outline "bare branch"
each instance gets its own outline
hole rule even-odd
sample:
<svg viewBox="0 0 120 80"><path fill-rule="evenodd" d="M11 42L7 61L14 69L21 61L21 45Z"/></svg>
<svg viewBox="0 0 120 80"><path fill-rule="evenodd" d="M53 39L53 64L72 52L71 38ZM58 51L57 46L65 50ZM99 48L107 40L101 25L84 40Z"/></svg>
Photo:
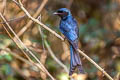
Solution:
<svg viewBox="0 0 120 80"><path fill-rule="evenodd" d="M45 40L44 42L46 47L48 50L52 58L62 67L63 67L66 72L69 73L69 71L65 65L55 56L52 50L48 44L49 43Z"/></svg>
<svg viewBox="0 0 120 80"><path fill-rule="evenodd" d="M82 51L78 49L77 51L89 61L93 64L94 64L94 66L100 70L104 75L107 75L105 76L111 80L113 80L113 78L103 69L95 62L83 52Z"/></svg>
<svg viewBox="0 0 120 80"><path fill-rule="evenodd" d="M27 16L25 15L21 16L20 17L7 20L8 23L12 21L13 21L17 20L15 21L20 20L25 17ZM0 22L0 24L4 24L6 22Z"/></svg>
<svg viewBox="0 0 120 80"><path fill-rule="evenodd" d="M43 51L44 50L45 51L44 43L49 52L52 58L62 67L63 67L64 70L68 73L69 73L69 71L65 65L57 58L54 54L47 41L44 37L44 32L43 34L42 29L39 25L38 28L38 29L42 38ZM41 21L41 15L38 17L39 21Z"/></svg>
<svg viewBox="0 0 120 80"><path fill-rule="evenodd" d="M8 52L13 56L18 59L24 62L29 65L34 66L35 66L41 70L41 68L37 63L31 62L27 60L15 53L10 51L11 50L6 49L2 49Z"/></svg>
<svg viewBox="0 0 120 80"><path fill-rule="evenodd" d="M20 37L30 26L33 22L34 21L30 20L17 34L18 37ZM36 12L33 16L34 18L38 18L37 17L40 13L44 7L45 5L48 1L49 0L43 0L43 1L40 6ZM18 18L11 19L6 22L8 22L14 21L15 20L19 20L19 18L21 19L22 18L26 17L26 13L25 15L20 17ZM20 5L16 0L13 0L19 7ZM4 47L6 48L10 45L11 41L9 44ZM15 37L12 39L16 40L16 37ZM1 22L1 23L5 23L5 22Z"/></svg>
<svg viewBox="0 0 120 80"><path fill-rule="evenodd" d="M0 12L0 15L2 19L6 24L10 30L14 35L23 47L25 48L26 52L28 52L33 58L34 56L34 58L40 65L41 69L45 72L46 72L46 75L47 73L49 77L53 80L55 80L52 76L47 70L36 56L26 47L16 34L11 27L7 22L6 20Z"/></svg>
<svg viewBox="0 0 120 80"><path fill-rule="evenodd" d="M46 51L45 53L44 40L44 35L42 31L42 29L39 25L38 28L38 29L40 33L40 35L42 39L42 41L43 53L41 54L41 58L40 59L43 64L45 64L46 59L47 55ZM41 74L41 78L44 80L46 80L46 74L42 72L40 72ZM38 16L38 18L41 22L41 16L42 15Z"/></svg>
<svg viewBox="0 0 120 80"><path fill-rule="evenodd" d="M40 13L48 1L49 0L43 0L43 1L40 6L36 12L33 16L35 18L37 18L40 14ZM17 34L19 37L32 25L33 21L31 19L18 33ZM18 6L18 3L14 0L12 0L16 3L17 3Z"/></svg>
<svg viewBox="0 0 120 80"><path fill-rule="evenodd" d="M14 40L12 36L5 26L6 25L2 24L3 26L3 27L7 33L8 35L18 47L28 59L30 61L32 61L29 57L24 51L21 47L22 46L19 46L18 42L15 40ZM12 41L11 40L11 42L12 42Z"/></svg>
<svg viewBox="0 0 120 80"><path fill-rule="evenodd" d="M45 53L44 41L44 34L41 27L39 25L38 28L40 35L42 39L42 44L43 50ZM41 16L42 15L38 16L38 20L41 21Z"/></svg>
<svg viewBox="0 0 120 80"><path fill-rule="evenodd" d="M29 13L23 6L23 5L19 0L20 3L18 4L20 5L16 4L17 5L21 8L28 17L29 18L33 21L37 23L47 30L53 34L57 37L61 39L63 42L64 40L64 38L63 38L54 31L49 28L37 19L33 18ZM16 0L12 0L14 1Z"/></svg>
<svg viewBox="0 0 120 80"><path fill-rule="evenodd" d="M10 51L11 50L3 49L8 52L13 56L16 58L17 58L22 61L26 63L27 64L31 65L32 66L36 64L34 64L31 62L30 62L22 57L15 53Z"/></svg>

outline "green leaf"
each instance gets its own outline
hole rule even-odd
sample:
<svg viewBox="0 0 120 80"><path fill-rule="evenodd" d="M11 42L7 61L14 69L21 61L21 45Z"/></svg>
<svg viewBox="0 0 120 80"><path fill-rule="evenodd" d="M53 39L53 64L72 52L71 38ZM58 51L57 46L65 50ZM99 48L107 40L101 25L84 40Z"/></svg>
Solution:
<svg viewBox="0 0 120 80"><path fill-rule="evenodd" d="M6 54L8 55L5 55L5 59L9 61L12 61L12 56L10 54Z"/></svg>
<svg viewBox="0 0 120 80"><path fill-rule="evenodd" d="M6 75L10 75L12 73L12 69L9 64L5 64L1 66L0 70Z"/></svg>

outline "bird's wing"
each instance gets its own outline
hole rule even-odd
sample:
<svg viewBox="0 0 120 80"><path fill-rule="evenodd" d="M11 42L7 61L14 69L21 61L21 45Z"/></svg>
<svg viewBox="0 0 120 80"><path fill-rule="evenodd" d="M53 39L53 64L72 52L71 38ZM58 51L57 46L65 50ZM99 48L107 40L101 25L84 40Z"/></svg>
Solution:
<svg viewBox="0 0 120 80"><path fill-rule="evenodd" d="M74 17L73 19L72 19L74 24L72 25L75 27L75 31L78 37L79 37L79 30L77 22Z"/></svg>
<svg viewBox="0 0 120 80"><path fill-rule="evenodd" d="M68 40L69 41L72 46L73 44L73 46L75 49L78 48L78 29L77 24L75 20L71 20L69 23L68 21L60 24L60 30Z"/></svg>
<svg viewBox="0 0 120 80"><path fill-rule="evenodd" d="M69 25L67 21L63 22L61 19L60 26L60 30L62 33L67 32L69 32L71 30L71 26L70 28Z"/></svg>

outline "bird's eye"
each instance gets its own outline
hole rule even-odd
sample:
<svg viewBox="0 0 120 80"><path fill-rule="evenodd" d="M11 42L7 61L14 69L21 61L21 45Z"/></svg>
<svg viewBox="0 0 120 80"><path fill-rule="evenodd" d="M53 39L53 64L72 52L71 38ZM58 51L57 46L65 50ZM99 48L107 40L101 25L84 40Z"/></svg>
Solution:
<svg viewBox="0 0 120 80"><path fill-rule="evenodd" d="M63 13L63 11L56 11L59 13Z"/></svg>

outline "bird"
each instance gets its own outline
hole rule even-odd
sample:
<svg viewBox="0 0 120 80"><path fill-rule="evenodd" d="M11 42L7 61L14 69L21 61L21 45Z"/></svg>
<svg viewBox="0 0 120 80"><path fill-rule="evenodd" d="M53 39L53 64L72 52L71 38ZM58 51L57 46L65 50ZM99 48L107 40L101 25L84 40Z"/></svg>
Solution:
<svg viewBox="0 0 120 80"><path fill-rule="evenodd" d="M76 20L72 15L69 9L65 8L61 8L57 10L57 11L52 14L57 15L61 18L59 25L60 32L65 36L65 39L67 39L70 45L70 69L69 74L70 76L74 73L76 68L79 70L79 73L84 74L85 72L82 65L82 62L81 62L79 54L77 50L78 48L78 44L79 32L78 25Z"/></svg>

